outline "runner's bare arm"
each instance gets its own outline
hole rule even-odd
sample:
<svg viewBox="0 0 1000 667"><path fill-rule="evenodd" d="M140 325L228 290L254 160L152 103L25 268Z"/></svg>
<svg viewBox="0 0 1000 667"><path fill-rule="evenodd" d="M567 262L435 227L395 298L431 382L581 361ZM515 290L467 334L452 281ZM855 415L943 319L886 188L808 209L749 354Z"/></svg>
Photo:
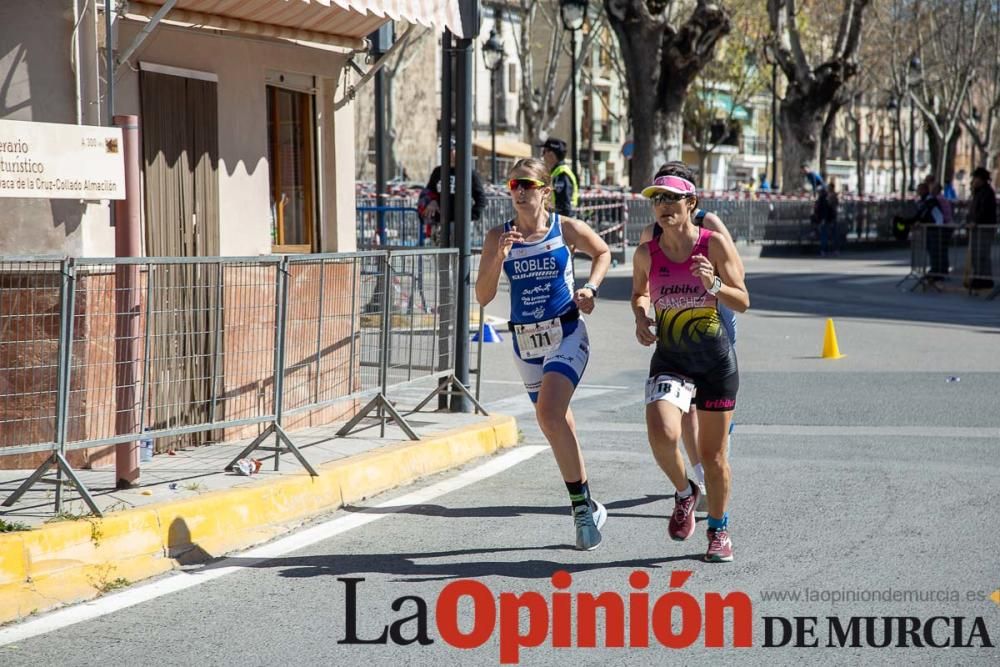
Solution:
<svg viewBox="0 0 1000 667"><path fill-rule="evenodd" d="M719 216L713 213L707 213L702 221L705 228L718 233L722 235L735 246L735 243L730 232ZM737 253L737 257L742 271L743 265L742 260Z"/></svg>
<svg viewBox="0 0 1000 667"><path fill-rule="evenodd" d="M718 234L713 234L709 241L708 258L713 269L713 275L708 277L703 276L703 284L708 281L706 288L710 286L716 274L722 279L722 287L715 297L719 302L737 312L744 312L750 307L750 300L748 291L746 287L743 266L736 249L732 242Z"/></svg>
<svg viewBox="0 0 1000 667"><path fill-rule="evenodd" d="M587 224L576 219L563 217L562 221L564 238L568 244L591 258L592 264L588 282L599 286L603 280L611 263L610 251L605 241Z"/></svg>
<svg viewBox="0 0 1000 667"><path fill-rule="evenodd" d="M656 342L656 336L650 329L656 324L648 315L650 305L649 282L650 257L647 245L640 245L636 250L633 259L633 281L631 301L631 305L635 319L636 332L636 338L642 345L647 346Z"/></svg>
<svg viewBox="0 0 1000 667"><path fill-rule="evenodd" d="M591 257L591 269L587 283L599 287L605 276L610 265L610 251L605 241L585 223L575 219L562 217L562 228L565 241L572 247ZM594 294L588 288L581 288L574 291L574 301L583 313L588 314L594 310Z"/></svg>

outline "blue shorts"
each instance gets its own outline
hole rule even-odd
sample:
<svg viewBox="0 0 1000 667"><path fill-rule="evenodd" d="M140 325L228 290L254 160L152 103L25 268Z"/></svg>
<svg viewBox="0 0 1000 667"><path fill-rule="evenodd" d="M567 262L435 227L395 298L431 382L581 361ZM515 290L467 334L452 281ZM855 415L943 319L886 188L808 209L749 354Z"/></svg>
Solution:
<svg viewBox="0 0 1000 667"><path fill-rule="evenodd" d="M542 384L543 374L552 372L562 374L572 382L575 388L579 383L589 360L589 338L585 322L582 317L577 320L563 325L563 340L559 347L539 359L521 360L515 336L514 338L514 362L530 398L533 403L537 402L538 394Z"/></svg>

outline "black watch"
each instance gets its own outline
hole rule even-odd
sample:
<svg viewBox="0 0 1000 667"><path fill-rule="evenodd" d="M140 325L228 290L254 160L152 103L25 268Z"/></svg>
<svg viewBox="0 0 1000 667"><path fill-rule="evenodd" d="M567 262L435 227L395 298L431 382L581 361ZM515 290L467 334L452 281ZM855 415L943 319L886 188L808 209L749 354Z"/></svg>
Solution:
<svg viewBox="0 0 1000 667"><path fill-rule="evenodd" d="M592 283L588 282L583 287L583 288L591 290L595 299L598 295L598 287Z"/></svg>

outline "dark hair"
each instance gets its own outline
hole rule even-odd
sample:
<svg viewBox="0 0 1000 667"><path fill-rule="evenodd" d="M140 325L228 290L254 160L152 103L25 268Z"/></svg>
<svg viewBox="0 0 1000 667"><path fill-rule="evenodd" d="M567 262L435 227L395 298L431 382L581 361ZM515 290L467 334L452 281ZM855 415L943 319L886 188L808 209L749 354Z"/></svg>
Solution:
<svg viewBox="0 0 1000 667"><path fill-rule="evenodd" d="M693 171L686 163L679 161L672 161L663 164L659 169L653 179L665 176L672 176L679 177L694 183L696 178Z"/></svg>
<svg viewBox="0 0 1000 667"><path fill-rule="evenodd" d="M991 181L991 176L989 171L983 167L977 167L971 174L972 178L980 178L987 182Z"/></svg>

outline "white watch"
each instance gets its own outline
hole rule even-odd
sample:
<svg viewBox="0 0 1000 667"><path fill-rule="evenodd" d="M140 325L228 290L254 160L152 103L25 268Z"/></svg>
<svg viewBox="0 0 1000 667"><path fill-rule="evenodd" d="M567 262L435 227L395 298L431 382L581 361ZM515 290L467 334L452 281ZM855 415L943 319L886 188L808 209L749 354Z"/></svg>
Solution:
<svg viewBox="0 0 1000 667"><path fill-rule="evenodd" d="M723 285L721 278L716 274L713 284L706 291L713 296L718 294L721 289Z"/></svg>

